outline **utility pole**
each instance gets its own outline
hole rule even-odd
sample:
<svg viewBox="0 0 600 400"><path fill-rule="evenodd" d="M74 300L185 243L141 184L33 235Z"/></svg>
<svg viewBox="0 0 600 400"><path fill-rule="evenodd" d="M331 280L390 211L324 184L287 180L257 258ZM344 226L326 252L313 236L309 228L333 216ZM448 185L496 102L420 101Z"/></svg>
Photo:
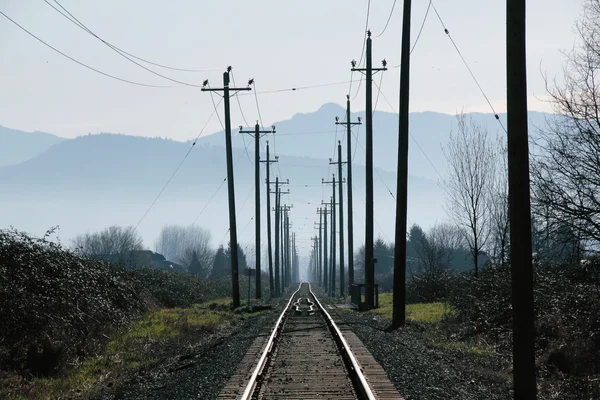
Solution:
<svg viewBox="0 0 600 400"><path fill-rule="evenodd" d="M507 105L508 139L509 213L510 225L510 252L512 283L513 327L513 365L514 399L523 400L531 400L537 397L534 343L535 339L532 252L530 194L527 111L526 37L526 0L507 0L507 49Z"/></svg>
<svg viewBox="0 0 600 400"><path fill-rule="evenodd" d="M407 189L408 169L409 119L410 47L411 11L411 0L404 0L402 40L399 108L399 130L397 176L397 184L395 234L394 273L393 298L393 310L392 327L397 328L405 325L405 305L406 295L405 291L406 269L406 252L407 212Z"/></svg>
<svg viewBox="0 0 600 400"><path fill-rule="evenodd" d="M335 273L336 265L336 204L335 196L336 194L336 183L335 174L332 174L332 181L322 181L323 184L332 184L333 194L331 202L331 213L332 217L331 230L331 269L330 278L331 282L330 289L330 296L335 298L336 278L336 271ZM332 163L332 159L330 159L330 163Z"/></svg>
<svg viewBox="0 0 600 400"><path fill-rule="evenodd" d="M266 163L266 177L267 211L267 234L268 252L269 274L269 283L271 296L272 298L276 296L275 288L274 286L272 245L271 232L271 215L270 196L271 192L270 171L270 164L277 162L278 157L276 156L274 161L270 161L269 142L268 140L266 143L266 161L260 161Z"/></svg>
<svg viewBox="0 0 600 400"><path fill-rule="evenodd" d="M374 307L374 287L375 283L374 264L374 213L373 190L373 131L372 82L373 72L385 71L387 63L384 58L382 62L383 68L372 68L372 47L371 32L367 30L366 51L366 68L355 68L356 62L352 61L352 67L351 71L364 71L366 76L365 82L366 94L366 108L365 112L366 130L366 194L365 239L365 282L367 285L367 293L366 300L369 307Z"/></svg>
<svg viewBox="0 0 600 400"><path fill-rule="evenodd" d="M228 190L229 210L230 238L232 278L232 307L236 308L240 306L240 298L238 268L238 254L237 231L233 167L230 110L230 91L238 92L239 91L249 91L251 87L241 88L229 88L231 66L228 66L226 72L223 73L223 88L207 88L208 80L204 81L201 91L214 91L216 92L223 91L224 107L226 149Z"/></svg>
<svg viewBox="0 0 600 400"><path fill-rule="evenodd" d="M290 228L289 217L288 213L294 205L282 205L281 210L283 214L284 225L283 236L284 247L283 278L283 286L288 287L290 283L291 264L290 249Z"/></svg>
<svg viewBox="0 0 600 400"><path fill-rule="evenodd" d="M350 95L347 96L346 122L339 122L339 117L336 117L336 124L345 125L347 129L347 187L348 209L347 216L348 214L348 275L349 281L348 286L349 290L354 283L353 242L353 198L352 194L353 190L352 181L352 156L351 147L352 137L351 133L352 125L358 125L362 124L362 119L358 116L358 122L350 122L351 115L350 106Z"/></svg>
<svg viewBox="0 0 600 400"><path fill-rule="evenodd" d="M344 252L343 215L343 198L342 175L342 164L347 163L342 161L342 154L341 141L338 141L338 161L334 162L330 161L330 164L337 164L338 169L339 183L338 187L339 189L339 226L340 248L340 297L344 297L346 291L345 284Z"/></svg>
<svg viewBox="0 0 600 400"><path fill-rule="evenodd" d="M279 184L279 178L277 175L275 183L276 186L275 191L275 288L276 296L279 297L281 293L280 282L279 254L279 225L280 221L279 214L280 191Z"/></svg>
<svg viewBox="0 0 600 400"><path fill-rule="evenodd" d="M330 291L329 296L334 298L336 285L335 280L335 247L336 249L335 242L335 222L334 218L335 212L335 205L332 197L330 200L331 214L331 229L330 233L331 238L330 261Z"/></svg>
<svg viewBox="0 0 600 400"><path fill-rule="evenodd" d="M283 232L283 224L281 210L281 194L289 194L289 188L287 192L282 192L280 185L289 184L289 179L285 182L280 182L278 177L276 177L276 192L270 192L276 194L276 205L274 209L275 215L275 289L279 297L282 292L281 278L283 275L283 260L280 256L280 252L283 256L283 242L281 233Z"/></svg>
<svg viewBox="0 0 600 400"><path fill-rule="evenodd" d="M316 238L318 246L317 271L317 280L320 286L322 283L322 228L322 222L323 216L321 212L321 208L317 208L317 212L319 215L319 224L314 228L319 230L318 236Z"/></svg>
<svg viewBox="0 0 600 400"><path fill-rule="evenodd" d="M331 211L328 211L328 203L322 202L323 208L319 210L319 214L323 216L323 265L323 280L325 288L325 292L328 293L329 283L329 278L328 280L329 275L328 270L329 266L328 261L327 235L327 215L331 213Z"/></svg>
<svg viewBox="0 0 600 400"><path fill-rule="evenodd" d="M320 264L319 258L320 260L320 241L319 237L315 235L314 239L313 248L314 248L315 260L313 278L310 280L315 280L320 284L321 278L320 280L319 262Z"/></svg>
<svg viewBox="0 0 600 400"><path fill-rule="evenodd" d="M244 131L242 126L240 126L239 134L249 133L254 139L255 143L255 216L255 240L256 285L256 298L260 299L262 295L261 288L261 257L260 253L261 243L260 236L261 238L260 213L260 137L270 133L275 133L275 127L274 125L270 131L266 130L260 130L260 127L257 121L254 131Z"/></svg>

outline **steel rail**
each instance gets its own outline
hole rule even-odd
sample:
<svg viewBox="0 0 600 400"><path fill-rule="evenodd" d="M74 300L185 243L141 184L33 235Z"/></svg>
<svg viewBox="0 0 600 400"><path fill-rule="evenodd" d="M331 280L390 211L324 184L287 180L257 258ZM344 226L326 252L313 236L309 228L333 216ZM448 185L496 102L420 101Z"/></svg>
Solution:
<svg viewBox="0 0 600 400"><path fill-rule="evenodd" d="M309 290L319 308L321 309L326 318L327 322L334 331L337 336L337 340L341 343L341 351L344 353L343 356L347 357L352 366L354 374L366 399L373 400L377 400L371 389L356 358L353 353L339 328L330 315L320 302L312 290L311 284L309 282Z"/></svg>
<svg viewBox="0 0 600 400"><path fill-rule="evenodd" d="M241 400L250 400L255 390L258 378L267 362L268 358L272 351L272 349L275 339L281 330L283 323L283 319L289 308L295 295L298 293L301 287L302 283L300 283L298 288L291 296L286 306L279 317L270 336L264 351L241 397ZM309 290L310 292L310 285Z"/></svg>

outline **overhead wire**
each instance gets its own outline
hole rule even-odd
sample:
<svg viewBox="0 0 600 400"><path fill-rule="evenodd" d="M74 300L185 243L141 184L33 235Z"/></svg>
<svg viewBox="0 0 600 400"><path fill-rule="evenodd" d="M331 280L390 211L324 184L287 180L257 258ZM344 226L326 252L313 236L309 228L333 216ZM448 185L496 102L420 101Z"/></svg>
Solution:
<svg viewBox="0 0 600 400"><path fill-rule="evenodd" d="M145 66L132 59L122 52L117 49L111 44L100 37L93 32L84 24L80 21L74 16L56 0L54 0L68 15L68 16L64 13L58 9L47 0L43 1L64 17L77 26L103 43L118 54L141 68L155 75L167 80L187 86L198 87L202 87L202 85L187 82L168 77Z"/></svg>
<svg viewBox="0 0 600 400"><path fill-rule="evenodd" d="M135 55L124 50L118 47L111 44L114 48L121 52L141 61L161 68L168 69L176 71L185 72L201 72L214 71L219 69L214 68L210 69L191 69L174 67L154 62ZM64 10L71 15L57 0L54 0L56 4L57 4ZM51 7L52 5L46 1Z"/></svg>
<svg viewBox="0 0 600 400"><path fill-rule="evenodd" d="M164 192L179 170L195 146L198 139L201 135L216 112L218 115L217 109L218 105L215 106L213 110L202 129L200 131L190 147L179 164L175 169L169 178L151 204L135 226L134 230L138 228L141 223L146 217L150 211L154 206L160 197Z"/></svg>
<svg viewBox="0 0 600 400"><path fill-rule="evenodd" d="M306 86L286 88L269 90L261 92L254 92L261 95L264 94L278 93L282 92L297 91L308 89L311 89L332 86L346 84L351 81L342 81L340 82L334 82L322 84L318 84ZM252 95L251 93L240 93L239 96L245 96Z"/></svg>
<svg viewBox="0 0 600 400"><path fill-rule="evenodd" d="M360 68L365 52L367 34L370 12L371 1L368 0L367 9L364 32L363 43L361 51L361 55L358 64ZM351 71L351 76L349 84L348 94L351 95L352 91L353 75L354 71ZM359 86L355 95L352 99L353 100L355 99L360 89L360 86L362 82L362 74L359 82Z"/></svg>
<svg viewBox="0 0 600 400"><path fill-rule="evenodd" d="M410 131L409 130L409 135L410 137L417 146L428 162L434 170L440 179L443 181L443 177L439 171L435 166L431 160L418 141ZM397 112L392 105L383 92L381 90L381 94L384 99L388 105L394 112L394 113L398 114ZM443 186L438 183L438 187L439 186L449 195L450 195L444 186Z"/></svg>
<svg viewBox="0 0 600 400"><path fill-rule="evenodd" d="M432 5L432 0L430 0L428 4L428 6L422 22L416 39L410 51L411 55L420 39L420 38L426 21L428 17L429 12Z"/></svg>
<svg viewBox="0 0 600 400"><path fill-rule="evenodd" d="M58 49L48 43L28 30L4 13L5 12L0 11L0 14L22 30L49 48L66 58L74 62L79 65L102 75L122 82L127 83L138 86L148 87L155 88L170 88L179 87L172 85L155 85L142 83L122 78L116 76L102 71L88 65L70 56Z"/></svg>
<svg viewBox="0 0 600 400"><path fill-rule="evenodd" d="M241 102L240 101L237 92L235 95L239 108L243 121L245 122L247 127L250 127L250 124L247 122L241 106ZM242 140L244 144L245 149L246 149L245 153L251 165L255 164L254 163L250 158L247 148L248 147L245 140L245 134L241 133L242 137ZM234 86L235 87L237 87L235 81L234 75L233 74L233 70L229 73L231 73L232 79ZM257 141L260 138L256 138Z"/></svg>
<svg viewBox="0 0 600 400"><path fill-rule="evenodd" d="M431 5L433 8L447 36L451 42L474 81L488 104L493 113L495 118L503 129L506 134L507 131L500 119L498 114L495 110L492 104L467 62L462 53L455 42L446 26L443 21L438 11L432 1L430 0Z"/></svg>
<svg viewBox="0 0 600 400"><path fill-rule="evenodd" d="M375 36L375 37L379 37L383 35L385 32L387 28L393 14L395 8L396 2L396 0L394 0L392 7L389 14L388 18L384 27L381 33Z"/></svg>

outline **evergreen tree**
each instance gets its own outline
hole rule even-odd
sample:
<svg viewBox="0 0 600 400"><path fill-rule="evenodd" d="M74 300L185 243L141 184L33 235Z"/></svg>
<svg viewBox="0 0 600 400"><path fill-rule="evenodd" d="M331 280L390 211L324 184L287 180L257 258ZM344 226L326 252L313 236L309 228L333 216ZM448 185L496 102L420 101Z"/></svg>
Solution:
<svg viewBox="0 0 600 400"><path fill-rule="evenodd" d="M191 261L189 267L189 273L197 275L201 277L205 277L207 270L204 265L200 262L198 255L196 251L193 251L191 257Z"/></svg>
<svg viewBox="0 0 600 400"><path fill-rule="evenodd" d="M212 270L210 276L212 278L220 278L231 274L230 262L228 257L223 246L220 246L217 251L214 258Z"/></svg>

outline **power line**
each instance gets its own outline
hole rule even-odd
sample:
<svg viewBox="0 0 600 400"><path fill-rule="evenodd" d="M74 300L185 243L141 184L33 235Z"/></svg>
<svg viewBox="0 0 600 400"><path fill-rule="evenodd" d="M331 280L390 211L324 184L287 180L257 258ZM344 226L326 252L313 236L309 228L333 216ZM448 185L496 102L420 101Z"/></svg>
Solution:
<svg viewBox="0 0 600 400"><path fill-rule="evenodd" d="M301 90L317 88L330 86L346 84L351 81L342 81L340 82L335 82L305 86L286 88L269 90L261 92L254 91L255 94L266 94L286 92L293 91L299 91ZM239 96L245 96L252 95L251 93L240 93Z"/></svg>
<svg viewBox="0 0 600 400"><path fill-rule="evenodd" d="M396 2L396 0L394 0L393 4L391 9L386 23L381 33L380 34L375 36L375 37L379 37L383 35L387 28L393 14L395 8Z"/></svg>
<svg viewBox="0 0 600 400"><path fill-rule="evenodd" d="M369 0L368 3L366 17L365 26L364 30L363 45L361 51L361 55L358 64L360 68L364 55L365 51L365 49L367 32L370 13L370 9L371 1ZM352 80L354 71L351 71L351 76L349 84L348 94L350 95L352 91ZM362 82L362 75L361 73L361 78L359 82L359 87L357 90L357 94L360 89L360 85ZM353 98L353 99L356 98L356 94Z"/></svg>
<svg viewBox="0 0 600 400"><path fill-rule="evenodd" d="M218 104L217 104L200 132L199 133L189 149L181 161L165 184L160 191L146 211L136 225L134 229L137 229L141 223L145 218L156 203L165 190L177 173L195 146L198 139L203 132L213 116L217 111Z"/></svg>
<svg viewBox="0 0 600 400"><path fill-rule="evenodd" d="M410 51L410 55L413 52L420 38L426 21L431 7L432 5L432 0L430 0L428 4L428 6L422 22L420 28L419 32L412 47ZM399 64L398 67L400 66Z"/></svg>
<svg viewBox="0 0 600 400"><path fill-rule="evenodd" d="M243 121L245 122L246 126L250 127L250 124L247 122L241 106L241 103L238 96L237 92L235 95ZM250 158L247 148L248 147L245 140L245 136L246 135L242 134L242 139L246 150L245 153L251 165L253 165L253 161ZM233 71L231 71L232 80L235 88L236 87L237 87L233 73ZM212 97L212 92L211 95Z"/></svg>
<svg viewBox="0 0 600 400"><path fill-rule="evenodd" d="M148 60L135 55L124 50L116 46L112 45L115 49L132 57L146 63L159 67L172 70L184 72L205 72L219 70L215 68L211 69L190 69L174 67L154 62ZM68 12L59 2L55 0L56 3L64 10L68 13ZM52 6L51 4L48 5Z"/></svg>
<svg viewBox="0 0 600 400"><path fill-rule="evenodd" d="M264 127L264 125L261 114L259 105L258 96L256 91L256 87L255 83L253 83L255 90L253 91L254 93L255 101L260 123L261 123L261 127Z"/></svg>
<svg viewBox="0 0 600 400"><path fill-rule="evenodd" d="M213 200L217 194L223 186L226 181L226 179L225 177L217 189L213 194L204 207L197 216L192 223L192 225L194 225L207 208L208 206Z"/></svg>
<svg viewBox="0 0 600 400"><path fill-rule="evenodd" d="M508 133L506 129L500 120L499 116L496 112L491 102L477 79L474 74L463 55L450 34L449 30L446 27L440 15L432 1L433 0L429 0L447 36L450 40L457 52L466 68L478 87L488 104L490 108L494 114L494 116L506 134Z"/></svg>
<svg viewBox="0 0 600 400"><path fill-rule="evenodd" d="M77 60L54 47L43 40L28 30L11 18L4 13L5 12L0 11L3 16L22 30L43 44L64 57L88 69L107 77L123 82L139 86L149 87L156 88L172 88L178 86L168 85L154 85L137 82L118 77L104 72Z"/></svg>
<svg viewBox="0 0 600 400"><path fill-rule="evenodd" d="M412 134L413 133L409 132L410 137L414 142L425 157L429 163L435 171L440 179L440 180L444 180L440 172L439 171L432 162L431 160L420 144ZM397 114L397 113L383 92L381 90L381 94L391 109ZM449 192L448 192L446 188L438 183L438 186L442 188L449 196L451 196Z"/></svg>
<svg viewBox="0 0 600 400"><path fill-rule="evenodd" d="M213 93L214 92L210 91L209 92L211 99L211 101L216 110L217 105L213 97ZM225 128L217 111L217 118L219 122L221 127L222 127L223 131L225 131ZM219 102L219 104L220 104L223 99L222 98ZM210 84L208 87L210 88Z"/></svg>
<svg viewBox="0 0 600 400"><path fill-rule="evenodd" d="M53 5L46 0L43 1L64 17L77 26L103 43L118 54L136 65L153 74L167 80L184 85L188 86L197 87L201 87L203 86L171 78L146 67L145 66L130 58L114 46L97 35L93 32L84 24L80 21L56 0L54 0L68 15L68 16L58 9Z"/></svg>

